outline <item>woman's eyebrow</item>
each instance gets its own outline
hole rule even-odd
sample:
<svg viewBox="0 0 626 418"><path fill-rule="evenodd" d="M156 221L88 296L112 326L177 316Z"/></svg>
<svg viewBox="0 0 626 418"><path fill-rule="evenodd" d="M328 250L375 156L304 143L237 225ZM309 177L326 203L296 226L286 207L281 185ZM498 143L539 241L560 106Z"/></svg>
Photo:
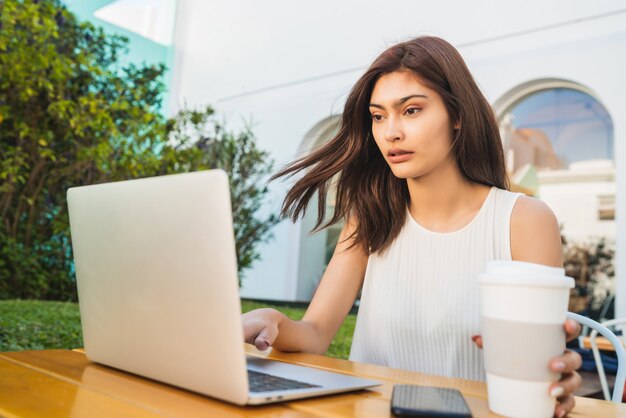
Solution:
<svg viewBox="0 0 626 418"><path fill-rule="evenodd" d="M421 94L411 94L413 95L406 96L399 99L394 103L393 107L398 107L410 99L415 98L421 98L428 99L428 96ZM369 103L369 107L373 107L377 108L384 109L384 106L377 104L373 103Z"/></svg>

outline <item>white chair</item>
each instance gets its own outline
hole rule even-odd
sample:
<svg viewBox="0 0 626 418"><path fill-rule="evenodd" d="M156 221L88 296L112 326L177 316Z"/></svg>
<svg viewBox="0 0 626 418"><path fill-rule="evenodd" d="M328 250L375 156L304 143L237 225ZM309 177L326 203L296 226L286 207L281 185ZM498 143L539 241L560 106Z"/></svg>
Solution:
<svg viewBox="0 0 626 418"><path fill-rule="evenodd" d="M611 294L605 300L601 309L597 322L602 323L608 320L607 316L610 308L614 301L615 294ZM580 347L583 347L584 338L588 336L589 330L589 326L583 325L580 335L578 338Z"/></svg>
<svg viewBox="0 0 626 418"><path fill-rule="evenodd" d="M600 354L600 351L597 345L596 339L598 331L594 329L589 335L589 339L594 358L598 372L599 378L602 386L603 394L606 400L610 399L608 384ZM611 320L603 322L601 324L610 329L626 323L626 318L620 318Z"/></svg>
<svg viewBox="0 0 626 418"><path fill-rule="evenodd" d="M623 395L626 378L626 351L622 343L615 334L606 327L620 323L626 323L626 319L611 320L601 324L589 318L574 313L568 312L567 317L577 322L592 329L590 336L591 343L597 368L605 399L609 400L608 384L595 339L598 333L599 333L610 341L614 348L617 355L618 367L612 398L612 402L621 404Z"/></svg>

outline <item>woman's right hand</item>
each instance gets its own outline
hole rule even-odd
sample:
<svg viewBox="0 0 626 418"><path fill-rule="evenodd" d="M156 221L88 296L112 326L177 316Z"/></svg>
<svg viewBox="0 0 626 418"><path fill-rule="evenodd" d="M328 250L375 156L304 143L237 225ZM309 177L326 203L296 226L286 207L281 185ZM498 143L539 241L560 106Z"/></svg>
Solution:
<svg viewBox="0 0 626 418"><path fill-rule="evenodd" d="M246 313L242 315L242 320L245 342L251 344L255 345L258 350L264 351L274 344L279 334L279 326L282 320L288 318L283 314L275 309L267 308L261 308Z"/></svg>
<svg viewBox="0 0 626 418"><path fill-rule="evenodd" d="M301 320L292 320L277 310L268 308L254 310L241 315L245 342L255 345L257 349L264 351L271 346L283 352L304 352L322 355L326 352L332 340L349 312L362 285L369 255L360 245L353 246L353 237L357 223L351 219L344 226L339 238L335 252L326 269L309 307Z"/></svg>

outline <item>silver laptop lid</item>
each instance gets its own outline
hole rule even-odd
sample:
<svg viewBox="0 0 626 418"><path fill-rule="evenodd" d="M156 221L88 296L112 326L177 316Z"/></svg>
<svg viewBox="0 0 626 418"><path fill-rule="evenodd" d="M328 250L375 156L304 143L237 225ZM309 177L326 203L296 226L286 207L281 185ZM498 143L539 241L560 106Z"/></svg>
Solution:
<svg viewBox="0 0 626 418"><path fill-rule="evenodd" d="M228 178L222 170L206 171L72 188L67 193L81 317L86 355L94 361L236 403L246 403L248 388L240 313L240 306Z"/></svg>

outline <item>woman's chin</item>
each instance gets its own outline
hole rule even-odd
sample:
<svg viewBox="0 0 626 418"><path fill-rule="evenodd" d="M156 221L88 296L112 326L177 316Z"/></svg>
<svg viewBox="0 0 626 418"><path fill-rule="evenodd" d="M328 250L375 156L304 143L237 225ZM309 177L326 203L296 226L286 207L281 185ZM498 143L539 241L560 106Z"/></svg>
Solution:
<svg viewBox="0 0 626 418"><path fill-rule="evenodd" d="M393 166L391 170L395 177L402 179L408 179L412 178L419 177L420 174L415 170L403 169L399 167L393 168Z"/></svg>

